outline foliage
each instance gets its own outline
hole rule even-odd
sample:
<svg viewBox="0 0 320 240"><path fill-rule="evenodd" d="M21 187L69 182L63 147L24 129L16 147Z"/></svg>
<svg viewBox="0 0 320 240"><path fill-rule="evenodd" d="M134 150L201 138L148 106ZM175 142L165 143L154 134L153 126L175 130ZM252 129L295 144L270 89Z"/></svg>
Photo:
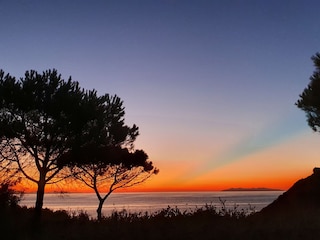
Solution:
<svg viewBox="0 0 320 240"><path fill-rule="evenodd" d="M138 129L135 125L128 127L124 125L124 109L120 98L106 94L99 97L94 89L89 91L80 88L79 84L69 78L66 82L54 68L46 71L41 74L33 70L26 72L24 78L18 80L0 70L0 154L1 171L10 171L35 183L38 187L36 204L35 208L37 212L41 212L46 184L56 183L68 177L62 169L66 166L77 166L86 165L91 157L89 153L85 155L89 158L79 158L75 155L70 154L78 151L82 154L85 150L97 148L101 146L131 147L134 140L138 133ZM102 166L98 163L99 171L103 171ZM104 163L111 161L108 157Z"/></svg>
<svg viewBox="0 0 320 240"><path fill-rule="evenodd" d="M102 207L105 201L112 192L120 188L127 188L141 183L145 181L153 175L158 173L158 169L154 167L152 162L148 160L147 154L142 150L134 150L134 142L139 133L136 125L129 127L124 124L124 113L123 103L118 97L114 97L108 106L105 110L106 119L100 123L105 126L101 129L109 129L108 131L91 134L87 134L87 138L91 141L89 143L73 150L66 154L61 160L63 164L67 163L71 175L86 186L94 190L99 201L97 211L98 219L101 220L102 216ZM75 158L76 162L71 161ZM105 196L102 192L106 192Z"/></svg>
<svg viewBox="0 0 320 240"><path fill-rule="evenodd" d="M153 174L156 174L158 171L153 165L151 161L147 161L148 157L143 150L130 151L126 148L114 147L109 147L108 146L101 148L97 148L93 151L87 151L87 148L76 152L80 156L76 159L82 159L81 155L85 157L87 152L92 153L88 162L83 162L80 164L72 165L71 170L73 177L82 182L97 193L104 190L110 193L116 190L116 189L130 187L145 181L147 179Z"/></svg>
<svg viewBox="0 0 320 240"><path fill-rule="evenodd" d="M182 211L175 207L168 207L152 214L144 213L131 213L125 210L116 212L100 221L94 219L90 219L86 213L82 212L69 214L65 211L52 211L48 209L44 209L43 214L43 221L40 229L33 228L33 224L30 217L32 209L23 208L12 210L1 215L0 222L0 231L2 236L10 236L10 239L82 239L160 239L248 239L311 239L318 239L320 236L319 231L320 223L318 220L318 212L308 212L304 215L292 215L289 219L286 215L280 216L263 216L258 213L252 214L249 209L245 217L237 218L243 213L236 213L243 211L238 209L230 209L230 215L225 215L215 206L211 204L207 204L206 206L192 210Z"/></svg>
<svg viewBox="0 0 320 240"><path fill-rule="evenodd" d="M79 105L84 95L77 82L63 80L56 70L49 70L40 74L33 70L25 72L25 77L18 80L8 74L5 74L1 69L0 74L0 139L1 160L17 168L22 176L38 185L36 209L41 210L43 202L44 189L46 184L54 183L59 180L59 175L61 168L58 164L59 158L71 148L80 134L88 118Z"/></svg>
<svg viewBox="0 0 320 240"><path fill-rule="evenodd" d="M320 132L320 53L317 53L311 58L314 64L315 68L314 72L310 78L310 82L308 85L300 95L300 99L296 102L296 106L305 112L307 117L308 125L315 131L316 131Z"/></svg>
<svg viewBox="0 0 320 240"><path fill-rule="evenodd" d="M0 184L0 207L1 209L10 207L11 208L17 207L23 195L23 192L19 192L12 189L13 185L15 184L9 181L5 181Z"/></svg>

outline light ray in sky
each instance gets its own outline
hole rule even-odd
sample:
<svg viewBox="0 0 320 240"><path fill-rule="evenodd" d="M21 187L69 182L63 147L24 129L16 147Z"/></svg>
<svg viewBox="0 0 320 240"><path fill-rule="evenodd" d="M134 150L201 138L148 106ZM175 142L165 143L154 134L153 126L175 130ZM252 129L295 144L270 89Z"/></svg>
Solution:
<svg viewBox="0 0 320 240"><path fill-rule="evenodd" d="M217 157L206 162L197 170L190 174L188 174L189 178L192 174L194 178L213 170L224 166L240 160L250 155L266 150L298 136L306 131L307 127L305 125L297 123L296 119L293 115L289 115L275 123L270 124L258 132L243 137L243 139L236 144L232 146L225 151Z"/></svg>

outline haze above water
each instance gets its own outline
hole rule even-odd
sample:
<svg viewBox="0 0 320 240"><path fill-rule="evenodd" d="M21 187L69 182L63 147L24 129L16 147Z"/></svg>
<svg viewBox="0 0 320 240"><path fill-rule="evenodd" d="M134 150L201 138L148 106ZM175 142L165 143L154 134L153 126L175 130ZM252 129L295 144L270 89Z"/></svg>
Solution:
<svg viewBox="0 0 320 240"><path fill-rule="evenodd" d="M237 191L235 192L169 192L135 193L113 193L105 202L103 210L103 214L106 216L110 215L115 210L120 211L124 209L128 210L130 212L144 212L153 213L169 206L173 208L177 207L181 210L192 210L203 207L206 204L212 204L218 208L222 207L222 202L225 202L226 207L231 208L237 206L239 210L245 209L259 211L277 198L283 192L279 191ZM48 208L54 210L66 210L72 212L79 213L81 210L87 212L90 216L95 217L96 215L96 209L98 205L98 201L94 193L68 193L64 194L46 194L44 201L44 208ZM36 194L25 194L20 204L21 206L34 207Z"/></svg>

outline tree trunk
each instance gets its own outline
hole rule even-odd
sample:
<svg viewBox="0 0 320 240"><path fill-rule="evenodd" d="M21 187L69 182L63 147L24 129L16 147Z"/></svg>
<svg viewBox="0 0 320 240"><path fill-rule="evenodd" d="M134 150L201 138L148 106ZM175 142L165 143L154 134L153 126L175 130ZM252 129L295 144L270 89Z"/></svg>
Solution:
<svg viewBox="0 0 320 240"><path fill-rule="evenodd" d="M102 219L102 212L103 202L104 204L105 199L101 198L100 200L99 198L99 204L97 210L97 217L98 221L101 221Z"/></svg>
<svg viewBox="0 0 320 240"><path fill-rule="evenodd" d="M45 189L45 179L44 177L40 177L40 179L38 183L37 195L36 196L35 213L35 217L39 219L41 218L41 215L43 204Z"/></svg>

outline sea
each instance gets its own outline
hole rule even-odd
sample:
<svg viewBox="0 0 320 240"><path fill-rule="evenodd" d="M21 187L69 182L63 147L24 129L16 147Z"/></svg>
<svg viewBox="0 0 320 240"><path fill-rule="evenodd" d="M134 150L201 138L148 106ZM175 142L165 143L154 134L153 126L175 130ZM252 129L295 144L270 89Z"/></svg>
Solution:
<svg viewBox="0 0 320 240"><path fill-rule="evenodd" d="M125 210L131 213L145 213L152 214L169 207L173 208L177 208L182 211L191 211L210 205L218 209L224 207L230 209L235 209L249 211L259 211L266 206L273 202L277 197L283 193L282 191L217 191L213 192L145 192L115 193L111 194L104 203L103 212L103 216L110 216L112 212ZM75 215L83 212L87 213L90 217L95 218L98 205L98 199L94 193L46 193L44 199L44 207L53 210L64 210ZM25 193L20 203L21 206L34 207L36 196L34 193Z"/></svg>

